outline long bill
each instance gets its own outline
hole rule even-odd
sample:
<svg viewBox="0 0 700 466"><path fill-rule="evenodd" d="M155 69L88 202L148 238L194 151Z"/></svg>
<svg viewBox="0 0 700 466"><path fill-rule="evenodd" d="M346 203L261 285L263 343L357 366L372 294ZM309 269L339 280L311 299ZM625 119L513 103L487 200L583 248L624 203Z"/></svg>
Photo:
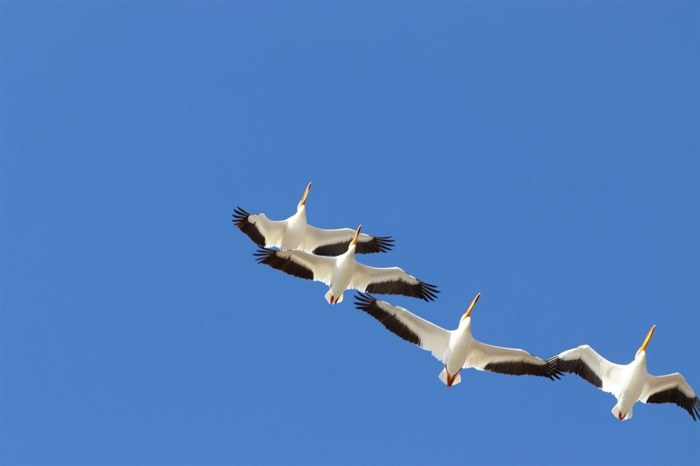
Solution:
<svg viewBox="0 0 700 466"><path fill-rule="evenodd" d="M467 310L460 320L464 320L465 318L470 317L471 314L474 308L480 297L480 291L473 299L469 306Z"/></svg>
<svg viewBox="0 0 700 466"><path fill-rule="evenodd" d="M655 325L653 325L646 336L644 341L637 352L637 354L642 353L640 352L646 351L646 348L648 345L655 330Z"/></svg>
<svg viewBox="0 0 700 466"><path fill-rule="evenodd" d="M313 183L309 182L299 203L299 206L301 206L305 205L306 201L310 191L312 184Z"/></svg>
<svg viewBox="0 0 700 466"><path fill-rule="evenodd" d="M350 245L355 245L361 231L362 225L359 225L352 240L351 241Z"/></svg>

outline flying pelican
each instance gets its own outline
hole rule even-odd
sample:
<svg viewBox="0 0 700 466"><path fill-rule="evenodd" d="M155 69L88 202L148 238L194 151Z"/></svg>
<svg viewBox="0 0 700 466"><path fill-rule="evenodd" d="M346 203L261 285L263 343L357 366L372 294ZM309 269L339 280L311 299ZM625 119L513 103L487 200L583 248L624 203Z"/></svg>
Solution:
<svg viewBox="0 0 700 466"><path fill-rule="evenodd" d="M234 211L233 221L238 228L247 235L260 247L269 248L275 247L284 250L296 249L324 256L336 256L345 252L354 234L354 230L349 228L337 229L320 229L308 224L306 218L306 200L313 183L309 182L301 199L298 204L296 213L285 220L277 221L271 220L264 214L251 214L238 206ZM368 253L385 252L391 250L394 241L390 236L378 237L362 234L357 241L357 253Z"/></svg>
<svg viewBox="0 0 700 466"><path fill-rule="evenodd" d="M283 250L261 249L254 253L258 263L266 264L289 274L302 278L322 282L330 287L324 298L331 304L341 303L343 299L343 292L347 289L352 289L387 294L400 294L432 301L437 297L438 290L435 286L421 281L398 267L382 268L371 267L358 263L355 259L356 244L362 228L360 224L351 240L345 253L335 257L324 257L297 250Z"/></svg>
<svg viewBox="0 0 700 466"><path fill-rule="evenodd" d="M493 346L480 342L471 336L471 314L480 297L480 293L475 296L468 308L461 318L457 330L447 330L417 316L406 309L377 299L368 294L356 294L355 306L375 318L390 331L403 339L431 352L444 366L439 379L449 387L461 382L460 371L464 368L473 368L480 370L512 375L531 375L547 377L553 380L559 378L559 372L549 363L528 353L524 350Z"/></svg>
<svg viewBox="0 0 700 466"><path fill-rule="evenodd" d="M654 376L647 373L646 350L655 329L655 324L649 331L644 341L636 353L634 360L626 365L615 364L602 357L590 346L584 345L563 352L549 360L559 371L576 374L605 392L613 394L618 401L612 409L612 414L620 421L631 419L633 415L633 405L638 401L645 403L674 403L687 411L695 421L700 415L700 401L684 377L679 373L660 376Z"/></svg>

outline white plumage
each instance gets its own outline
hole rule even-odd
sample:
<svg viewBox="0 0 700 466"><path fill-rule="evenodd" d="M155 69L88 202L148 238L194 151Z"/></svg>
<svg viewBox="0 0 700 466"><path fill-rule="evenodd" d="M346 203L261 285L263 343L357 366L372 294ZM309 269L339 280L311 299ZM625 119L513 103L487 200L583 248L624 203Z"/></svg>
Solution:
<svg viewBox="0 0 700 466"><path fill-rule="evenodd" d="M308 224L306 214L306 203L312 183L308 183L303 195L297 206L297 210L295 214L285 220L269 220L265 214L252 214L237 206L232 217L236 226L253 240L258 246L266 248L278 248L282 250L300 250L318 255L329 256L336 256L345 252L355 232L351 228L331 229L321 229ZM361 234L357 240L357 253L368 253L385 252L391 250L394 240L390 237L376 237L365 234Z"/></svg>
<svg viewBox="0 0 700 466"><path fill-rule="evenodd" d="M289 274L302 278L322 282L330 287L324 298L331 304L341 303L343 299L343 292L348 289L388 294L401 294L430 301L436 299L438 291L435 286L421 281L398 267L382 268L371 267L357 262L355 258L356 244L361 231L361 226L359 226L349 244L345 253L334 257L319 256L302 251L294 250L283 250L261 249L254 254L257 258L258 263L265 264Z"/></svg>
<svg viewBox="0 0 700 466"><path fill-rule="evenodd" d="M512 375L528 375L543 376L552 379L559 378L557 372L551 364L522 350L495 346L483 343L473 338L471 331L471 313L480 296L478 293L460 320L458 328L454 330L447 330L415 315L406 309L377 299L367 294L357 294L355 303L357 308L369 314L398 336L432 353L444 366L439 378L448 386L457 385L461 380L460 371L464 368L473 368L480 370Z"/></svg>
<svg viewBox="0 0 700 466"><path fill-rule="evenodd" d="M622 421L633 417L633 405L638 401L645 403L674 403L686 410L695 421L700 415L700 401L681 373L658 376L649 375L647 371L646 348L656 328L652 325L642 345L637 352L633 361L626 365L615 364L604 358L588 345L584 345L563 352L549 360L560 371L576 374L603 391L614 395L617 401L612 410L613 416Z"/></svg>

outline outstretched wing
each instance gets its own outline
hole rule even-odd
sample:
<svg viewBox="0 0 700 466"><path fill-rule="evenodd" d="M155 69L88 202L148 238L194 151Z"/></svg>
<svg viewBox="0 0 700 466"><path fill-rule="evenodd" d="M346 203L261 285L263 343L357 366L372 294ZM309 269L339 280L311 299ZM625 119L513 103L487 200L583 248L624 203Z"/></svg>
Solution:
<svg viewBox="0 0 700 466"><path fill-rule="evenodd" d="M335 264L335 258L317 256L302 251L294 250L284 250L260 249L254 253L258 263L265 264L289 274L302 278L321 282L330 285L332 274Z"/></svg>
<svg viewBox="0 0 700 466"><path fill-rule="evenodd" d="M303 244L303 250L312 251L315 255L330 256L336 256L345 253L356 231L348 228L338 229L320 229L308 224ZM372 253L385 252L392 249L394 240L390 236L381 237L377 237L361 233L358 238L356 245L356 253Z"/></svg>
<svg viewBox="0 0 700 466"><path fill-rule="evenodd" d="M658 376L647 375L646 382L639 399L644 403L674 403L687 411L695 421L700 417L700 401L681 373L668 374L670 375Z"/></svg>
<svg viewBox="0 0 700 466"><path fill-rule="evenodd" d="M619 393L622 371L624 366L613 363L604 358L588 345L582 345L576 348L565 351L554 357L548 360L558 371L576 374L603 391L614 394Z"/></svg>
<svg viewBox="0 0 700 466"><path fill-rule="evenodd" d="M431 352L439 361L444 361L449 344L450 332L432 323L417 316L404 308L379 300L368 294L357 293L355 303L356 307L370 315L380 322L387 329L401 338Z"/></svg>
<svg viewBox="0 0 700 466"><path fill-rule="evenodd" d="M269 219L263 214L251 214L238 206L234 211L233 217L233 221L237 228L250 237L258 246L267 248L276 247L281 247L281 242L288 223L286 220L282 221L274 221Z"/></svg>
<svg viewBox="0 0 700 466"><path fill-rule="evenodd" d="M479 370L488 371L510 375L529 375L546 377L553 380L559 378L560 372L555 368L553 364L536 357L521 349L515 349L490 345L476 341L472 351L468 356L463 367L468 368L472 367Z"/></svg>
<svg viewBox="0 0 700 466"><path fill-rule="evenodd" d="M376 268L357 263L350 287L362 291L370 293L391 294L399 294L422 299L426 301L432 301L436 299L439 292L436 286L421 281L398 267L382 268Z"/></svg>

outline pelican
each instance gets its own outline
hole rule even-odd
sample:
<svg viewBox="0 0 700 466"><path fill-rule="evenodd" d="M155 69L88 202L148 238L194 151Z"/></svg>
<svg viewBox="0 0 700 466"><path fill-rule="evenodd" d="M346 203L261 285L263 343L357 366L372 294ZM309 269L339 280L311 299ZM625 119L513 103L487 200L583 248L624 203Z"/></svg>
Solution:
<svg viewBox="0 0 700 466"><path fill-rule="evenodd" d="M355 232L349 243L346 252L336 257L324 257L297 250L283 250L261 249L254 253L258 263L265 264L297 277L322 282L330 287L325 296L326 300L332 305L342 302L345 289L352 289L387 294L400 294L432 301L437 297L438 290L435 286L421 281L398 267L382 268L371 267L358 263L355 259L355 251L362 226L360 225Z"/></svg>
<svg viewBox="0 0 700 466"><path fill-rule="evenodd" d="M406 309L377 299L368 294L356 294L356 307L374 317L387 329L403 339L431 352L433 356L443 363L443 369L439 376L440 380L449 387L461 383L460 371L465 368L474 368L478 370L513 375L532 375L546 377L553 380L559 378L559 372L549 363L528 353L524 350L493 346L480 342L471 336L471 314L481 294L476 295L461 318L457 330L447 330L417 316Z"/></svg>
<svg viewBox="0 0 700 466"><path fill-rule="evenodd" d="M700 415L700 401L681 373L675 373L662 376L654 376L647 373L646 349L655 330L655 324L650 330L631 363L624 365L615 364L605 359L587 344L563 352L549 360L559 371L576 374L605 392L613 394L618 401L612 409L612 414L620 421L631 419L633 415L633 405L638 401L645 403L674 403L687 411L695 421Z"/></svg>
<svg viewBox="0 0 700 466"><path fill-rule="evenodd" d="M299 203L295 214L285 220L277 221L271 220L264 214L251 214L238 206L234 211L233 221L238 228L247 235L260 247L269 248L275 247L284 250L296 249L322 256L336 256L345 253L355 231L349 228L335 229L320 229L308 224L306 218L306 202L313 183L309 182ZM357 253L368 253L385 252L391 250L394 241L390 236L378 237L362 234L357 241Z"/></svg>

